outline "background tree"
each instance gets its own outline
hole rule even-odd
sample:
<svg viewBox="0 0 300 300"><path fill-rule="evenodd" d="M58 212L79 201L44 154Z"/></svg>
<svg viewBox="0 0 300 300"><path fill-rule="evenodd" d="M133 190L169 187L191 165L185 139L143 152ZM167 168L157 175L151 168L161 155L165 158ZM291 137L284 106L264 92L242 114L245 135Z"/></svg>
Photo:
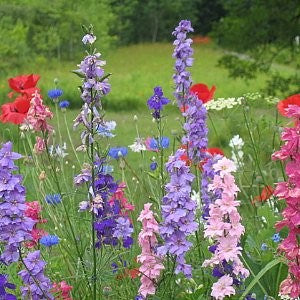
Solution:
<svg viewBox="0 0 300 300"><path fill-rule="evenodd" d="M235 77L241 77L247 79L252 79L260 72L268 73L270 78L267 82L265 91L273 94L286 93L288 89L291 93L299 92L300 79L299 75L300 57L299 37L300 33L300 0L288 0L283 2L279 0L266 0L244 1L235 0L227 1L223 0L223 6L226 11L226 15L215 26L214 31L214 35L219 45L229 50L238 52L225 55L220 61L220 65L225 66L229 71L230 76ZM287 77L270 68L277 62L283 63L295 69L294 74ZM244 53L247 55L240 55L237 53Z"/></svg>

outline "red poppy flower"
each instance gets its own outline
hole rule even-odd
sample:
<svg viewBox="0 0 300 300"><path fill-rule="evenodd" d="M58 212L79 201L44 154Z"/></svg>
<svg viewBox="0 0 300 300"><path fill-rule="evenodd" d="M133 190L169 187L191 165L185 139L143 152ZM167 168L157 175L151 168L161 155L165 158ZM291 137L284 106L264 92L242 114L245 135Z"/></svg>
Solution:
<svg viewBox="0 0 300 300"><path fill-rule="evenodd" d="M40 76L35 74L32 74L28 75L23 75L17 76L13 78L8 79L9 86L15 91L19 93L26 93L26 90L29 90L35 88L37 83L40 78Z"/></svg>
<svg viewBox="0 0 300 300"><path fill-rule="evenodd" d="M300 106L300 94L296 94L278 102L277 106L279 113L283 116L287 117L287 114L286 109L287 109L289 105L295 105Z"/></svg>
<svg viewBox="0 0 300 300"><path fill-rule="evenodd" d="M219 155L217 154L224 156L224 153L222 149L215 147L213 148L207 148L206 151L207 152L214 156L215 155Z"/></svg>
<svg viewBox="0 0 300 300"><path fill-rule="evenodd" d="M252 201L252 203L258 202L262 202L268 200L273 194L274 190L271 186L267 185L268 186L265 186L262 190L261 194L259 196L255 196Z"/></svg>
<svg viewBox="0 0 300 300"><path fill-rule="evenodd" d="M201 83L191 86L190 91L191 92L195 94L198 98L200 100L204 103L208 102L209 101L213 98L216 88L214 85L209 91L209 88L204 84Z"/></svg>
<svg viewBox="0 0 300 300"><path fill-rule="evenodd" d="M27 115L30 105L30 101L28 100L27 95L23 95L16 98L14 102L7 103L1 106L1 110L2 112L0 116L0 121L4 123L12 123L17 125L23 123L24 120Z"/></svg>

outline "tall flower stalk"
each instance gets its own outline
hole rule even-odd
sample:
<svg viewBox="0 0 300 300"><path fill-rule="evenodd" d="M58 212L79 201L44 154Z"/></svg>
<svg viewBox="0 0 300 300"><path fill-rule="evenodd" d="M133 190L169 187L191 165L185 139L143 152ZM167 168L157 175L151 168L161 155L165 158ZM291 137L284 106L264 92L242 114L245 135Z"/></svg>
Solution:
<svg viewBox="0 0 300 300"><path fill-rule="evenodd" d="M204 236L209 238L215 242L209 249L213 254L212 258L204 261L203 266L205 267L209 266L213 268L213 275L219 279L213 285L211 295L214 299L221 300L236 293L235 288L241 286L245 278L249 276L249 271L245 269L240 259L242 248L240 242L241 236L244 232L244 227L240 224L241 217L237 209L240 203L235 199L239 190L235 182L234 176L230 173L236 171L236 167L233 161L223 157L213 164L214 175L213 180L207 188L214 193L215 201L209 205L209 215L205 227Z"/></svg>
<svg viewBox="0 0 300 300"><path fill-rule="evenodd" d="M80 113L74 121L74 128L81 124L85 127L81 134L81 138L82 144L86 147L89 158L94 165L95 157L95 136L98 126L103 123L103 117L99 111L102 109L101 98L110 91L110 85L104 70L102 67L107 63L100 59L101 54L97 52L93 45L96 38L93 34L91 26L83 38L83 43L87 45L89 49L88 54L79 65L79 69L74 72L84 79L83 80L81 90L81 97L84 103ZM96 234L94 229L95 215L92 210L91 217L91 227L93 262L92 282L93 288L93 299L97 299L97 259L95 246L96 244ZM93 205L93 200L95 193L94 189L95 183L95 169L93 165L91 169L91 186L89 194L90 204L91 208Z"/></svg>
<svg viewBox="0 0 300 300"><path fill-rule="evenodd" d="M294 128L284 128L281 137L283 144L280 150L272 154L272 159L286 162L285 171L287 178L285 181L277 183L274 195L286 202L286 206L282 212L283 220L282 220L276 224L276 229L280 231L283 227L287 227L288 231L288 236L282 240L277 250L285 256L288 267L288 273L287 278L282 281L280 287L280 296L284 299L297 299L300 295L300 243L299 239L300 231L299 227L300 223L300 215L299 211L300 201L300 154L299 150L300 140L300 113L299 106L288 102L288 99L280 101L278 107L280 112L285 116L296 120Z"/></svg>

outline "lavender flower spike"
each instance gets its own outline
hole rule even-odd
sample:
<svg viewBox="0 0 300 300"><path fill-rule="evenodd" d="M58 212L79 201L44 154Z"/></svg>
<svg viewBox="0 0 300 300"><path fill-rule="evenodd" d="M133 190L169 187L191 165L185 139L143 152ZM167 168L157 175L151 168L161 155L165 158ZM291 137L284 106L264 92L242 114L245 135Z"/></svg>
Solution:
<svg viewBox="0 0 300 300"><path fill-rule="evenodd" d="M191 67L193 63L193 58L191 57L193 54L193 50L191 47L192 39L187 38L187 34L194 31L191 26L191 22L187 20L182 20L172 33L176 38L174 42L175 48L173 54L173 56L176 60L174 69L175 71L173 78L175 85L175 92L174 94L178 102L178 107L185 106L187 100L185 94L189 92L189 89L192 83L190 73L186 69L187 67Z"/></svg>
<svg viewBox="0 0 300 300"><path fill-rule="evenodd" d="M175 156L170 156L169 160L166 166L167 171L170 175L170 182L165 186L167 194L163 199L162 212L162 223L160 227L160 233L164 241L164 245L160 246L157 251L159 255L166 255L167 253L176 256L177 265L175 271L176 274L182 272L187 277L191 277L191 266L185 263L185 253L191 248L192 243L187 240L187 237L196 231L199 225L195 222L195 211L197 204L190 198L191 188L191 184L194 179L194 175L190 173L189 167L179 158L184 154L184 150L180 149L176 151Z"/></svg>

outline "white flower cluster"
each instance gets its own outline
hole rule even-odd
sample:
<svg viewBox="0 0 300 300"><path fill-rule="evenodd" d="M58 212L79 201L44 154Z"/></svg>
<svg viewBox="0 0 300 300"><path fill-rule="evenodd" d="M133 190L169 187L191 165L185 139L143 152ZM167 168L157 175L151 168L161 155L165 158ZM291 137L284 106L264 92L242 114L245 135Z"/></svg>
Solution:
<svg viewBox="0 0 300 300"><path fill-rule="evenodd" d="M227 108L229 109L232 108L237 105L241 105L242 101L245 98L241 97L236 97L238 98L231 97L231 98L224 99L226 98L218 98L205 103L205 106L207 110L221 110Z"/></svg>
<svg viewBox="0 0 300 300"><path fill-rule="evenodd" d="M226 108L230 109L237 105L241 105L242 101L246 100L251 102L260 100L261 101L266 102L272 105L277 104L280 99L276 97L272 96L265 96L258 92L253 92L251 93L247 93L240 97L220 98L214 99L206 103L205 104L206 109L209 110L222 110Z"/></svg>
<svg viewBox="0 0 300 300"><path fill-rule="evenodd" d="M243 140L239 135L235 135L229 142L229 146L231 147L231 151L232 155L231 159L233 160L237 167L241 167L244 165L243 158L244 154L242 149L244 145L244 141Z"/></svg>

